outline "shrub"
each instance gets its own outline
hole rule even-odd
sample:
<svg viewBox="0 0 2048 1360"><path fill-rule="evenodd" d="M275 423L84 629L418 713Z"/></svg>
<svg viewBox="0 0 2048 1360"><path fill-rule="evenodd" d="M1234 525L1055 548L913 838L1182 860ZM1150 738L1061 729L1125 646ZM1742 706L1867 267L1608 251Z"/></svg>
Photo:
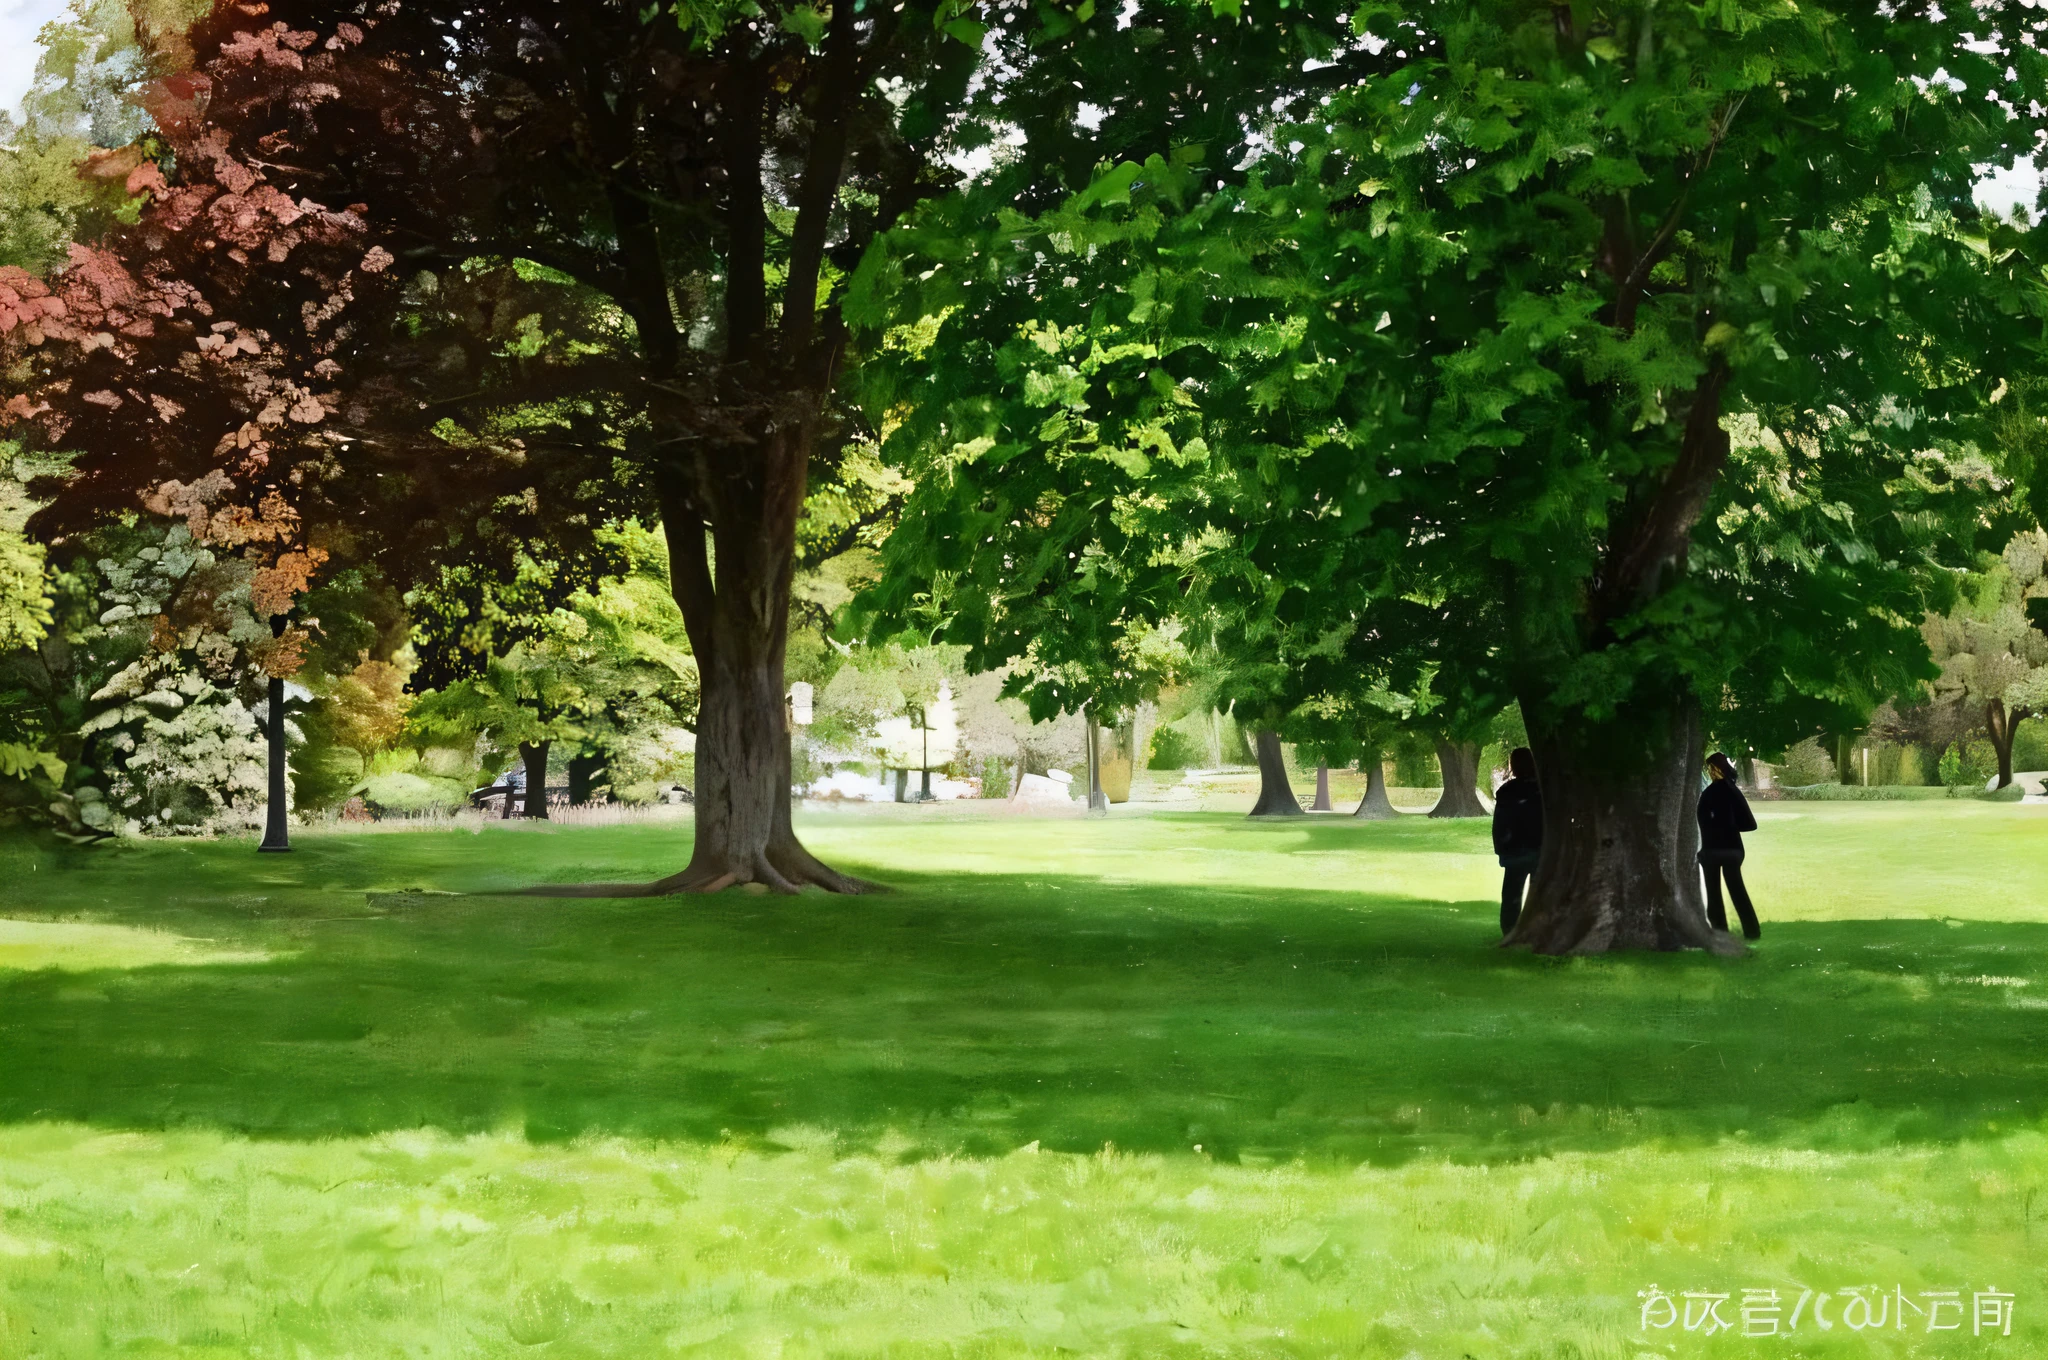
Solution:
<svg viewBox="0 0 2048 1360"><path fill-rule="evenodd" d="M1938 767L1942 783L1953 788L1980 787L1987 783L1996 771L1995 755L1988 741L1977 740L1951 744L1943 753Z"/></svg>
<svg viewBox="0 0 2048 1360"><path fill-rule="evenodd" d="M1908 745L1901 750L1894 779L1896 785L1909 787L1927 786L1932 783L1929 777L1926 762L1919 747L1914 745Z"/></svg>
<svg viewBox="0 0 2048 1360"><path fill-rule="evenodd" d="M2033 771L2048 770L2048 718L2035 718L2022 723L2015 733L2012 756L2015 771L2024 770Z"/></svg>
<svg viewBox="0 0 2048 1360"><path fill-rule="evenodd" d="M1778 782L1789 788L1799 788L1838 783L1838 774L1834 761L1816 739L1809 738L1790 748L1778 775Z"/></svg>
<svg viewBox="0 0 2048 1360"><path fill-rule="evenodd" d="M1937 786L1885 785L1862 786L1827 783L1807 786L1780 785L1778 792L1786 799L1804 801L1907 801L1950 797L1949 791Z"/></svg>
<svg viewBox="0 0 2048 1360"><path fill-rule="evenodd" d="M1011 787L1010 762L1000 757L991 756L983 760L980 773L982 797L987 798L1002 798L1008 795Z"/></svg>
<svg viewBox="0 0 2048 1360"><path fill-rule="evenodd" d="M374 810L407 814L456 811L466 805L469 792L466 782L426 776L408 772L391 772L372 775L348 791L352 797L359 797Z"/></svg>
<svg viewBox="0 0 2048 1360"><path fill-rule="evenodd" d="M1153 733L1151 741L1152 753L1147 767L1154 770L1181 770L1198 763L1199 754L1195 741L1174 727L1162 726Z"/></svg>
<svg viewBox="0 0 2048 1360"><path fill-rule="evenodd" d="M1419 741L1410 739L1397 742L1394 757L1391 783L1399 787L1416 788L1440 788L1442 781L1433 748Z"/></svg>
<svg viewBox="0 0 2048 1360"><path fill-rule="evenodd" d="M1968 791L1968 796L1981 801L2001 803L2016 803L2022 801L2027 791L2023 783L2017 780L2013 783L1998 790L1974 789Z"/></svg>

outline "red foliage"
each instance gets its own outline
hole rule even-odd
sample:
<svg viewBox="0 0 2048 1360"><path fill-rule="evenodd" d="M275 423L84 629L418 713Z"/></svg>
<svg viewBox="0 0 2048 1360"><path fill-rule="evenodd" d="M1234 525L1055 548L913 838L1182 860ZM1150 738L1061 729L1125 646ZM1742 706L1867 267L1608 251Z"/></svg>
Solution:
<svg viewBox="0 0 2048 1360"><path fill-rule="evenodd" d="M160 157L136 147L96 154L80 170L146 198L136 223L91 246L74 246L68 264L48 279L0 267L0 368L29 380L0 406L0 429L52 448L82 450L36 525L53 538L130 507L184 520L198 540L255 557L260 610L285 614L328 554L301 541L305 519L295 501L315 492L334 462L337 445L327 428L350 364L354 314L394 293L393 252L374 241L362 205L333 208L292 192L289 133L279 133L279 109L309 108L337 95L327 67L364 35L356 23L340 23L328 34L261 21L266 7L246 4L216 10L214 39L196 66L156 81L140 99L155 121ZM269 665L291 664L301 648L278 645Z"/></svg>

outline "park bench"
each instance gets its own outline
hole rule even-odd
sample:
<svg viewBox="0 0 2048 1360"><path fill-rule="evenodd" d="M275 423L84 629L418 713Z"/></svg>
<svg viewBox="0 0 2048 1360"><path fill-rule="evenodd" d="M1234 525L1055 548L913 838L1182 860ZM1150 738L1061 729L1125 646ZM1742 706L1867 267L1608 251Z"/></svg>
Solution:
<svg viewBox="0 0 2048 1360"><path fill-rule="evenodd" d="M501 780L491 785L472 791L468 798L472 807L487 810L494 808L505 818L523 814L524 785ZM549 784L545 791L547 806L551 809L569 806L569 791L566 785Z"/></svg>

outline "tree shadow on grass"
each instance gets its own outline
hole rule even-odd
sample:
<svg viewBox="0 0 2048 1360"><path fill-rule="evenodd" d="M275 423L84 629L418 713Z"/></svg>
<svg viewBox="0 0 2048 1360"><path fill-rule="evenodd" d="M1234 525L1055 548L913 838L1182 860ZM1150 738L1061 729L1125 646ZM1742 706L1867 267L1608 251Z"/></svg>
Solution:
<svg viewBox="0 0 2048 1360"><path fill-rule="evenodd" d="M457 1132L519 1127L538 1139L594 1134L766 1142L797 1125L832 1130L847 1144L987 1154L1032 1142L1068 1150L1203 1151L1227 1159L1397 1163L1420 1155L1486 1160L1659 1141L1693 1145L1736 1135L1785 1146L1853 1147L1957 1139L2037 1120L2048 1100L2047 926L1908 922L1773 925L1757 957L1731 963L1684 955L1552 961L1496 951L1492 904L1446 905L1349 893L1116 884L1052 874L890 876L901 891L879 898L563 901L367 892L424 878L426 847L379 845L374 875L344 841L293 863L198 855L188 876L161 877L165 856L101 860L44 905L292 953L268 963L0 974L0 1121L76 1120L125 1129L191 1125L297 1139L428 1125Z"/></svg>

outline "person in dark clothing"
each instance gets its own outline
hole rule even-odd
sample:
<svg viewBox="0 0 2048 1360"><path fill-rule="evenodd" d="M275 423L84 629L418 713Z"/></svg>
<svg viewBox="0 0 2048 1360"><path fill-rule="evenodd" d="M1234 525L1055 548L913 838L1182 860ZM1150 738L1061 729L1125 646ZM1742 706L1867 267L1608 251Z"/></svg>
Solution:
<svg viewBox="0 0 2048 1360"><path fill-rule="evenodd" d="M1757 830L1756 821L1736 781L1736 768L1728 756L1718 751L1707 758L1708 783L1699 796L1697 811L1701 848L1697 857L1705 875L1709 923L1714 929L1725 932L1728 928L1722 893L1723 877L1740 919L1745 939L1760 939L1760 925L1739 869L1745 856L1740 833Z"/></svg>
<svg viewBox="0 0 2048 1360"><path fill-rule="evenodd" d="M1517 748L1509 755L1510 777L1496 790L1492 824L1493 843L1503 874L1500 922L1503 935L1511 931L1519 917L1526 883L1537 864L1543 833L1542 806L1533 753L1527 748Z"/></svg>

